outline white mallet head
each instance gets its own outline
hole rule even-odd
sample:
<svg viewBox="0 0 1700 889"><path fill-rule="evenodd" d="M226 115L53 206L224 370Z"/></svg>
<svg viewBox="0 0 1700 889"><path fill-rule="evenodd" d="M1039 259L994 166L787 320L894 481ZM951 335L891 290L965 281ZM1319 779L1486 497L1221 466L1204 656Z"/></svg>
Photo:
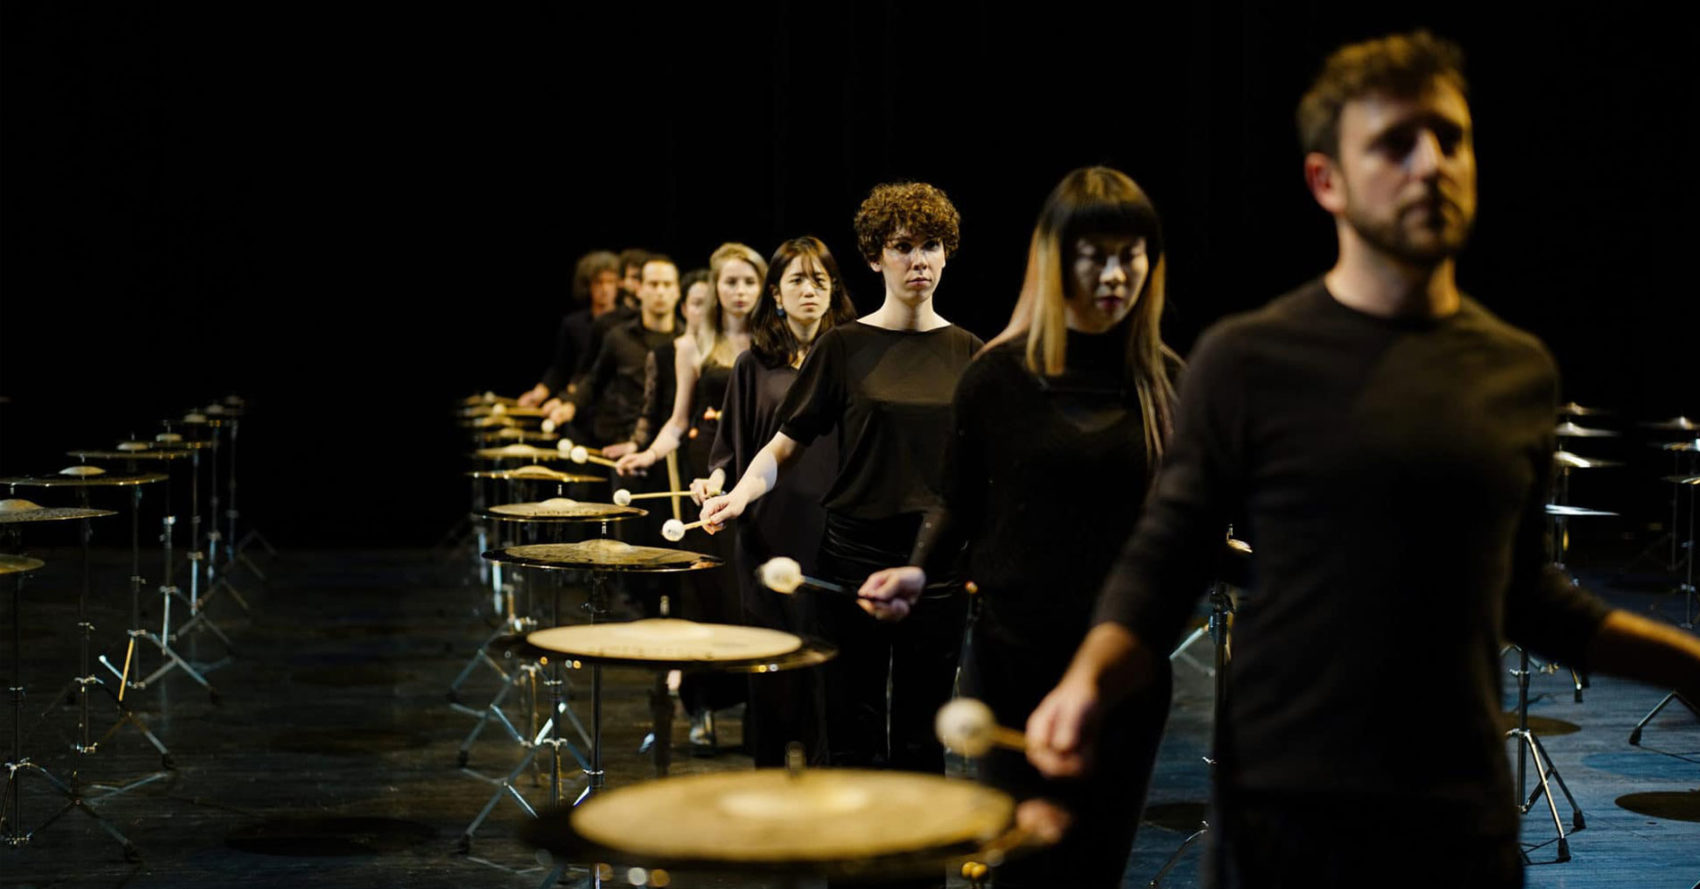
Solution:
<svg viewBox="0 0 1700 889"><path fill-rule="evenodd" d="M988 752L994 744L995 717L990 708L981 701L970 698L958 698L940 707L935 720L935 730L940 741L947 748L967 757L978 757Z"/></svg>
<svg viewBox="0 0 1700 889"><path fill-rule="evenodd" d="M678 542L682 540L685 534L684 524L679 519L669 519L663 524L661 532L664 539L670 542Z"/></svg>
<svg viewBox="0 0 1700 889"><path fill-rule="evenodd" d="M788 595L793 593L804 583L800 565L796 560L782 556L772 558L761 565L758 570L758 576L763 585L779 593Z"/></svg>
<svg viewBox="0 0 1700 889"><path fill-rule="evenodd" d="M105 474L105 470L99 467L83 464L63 468L57 473L64 476L81 477L88 477L101 475Z"/></svg>
<svg viewBox="0 0 1700 889"><path fill-rule="evenodd" d="M588 453L587 449L581 446L567 448L566 452L570 460L576 463L583 464L588 461Z"/></svg>
<svg viewBox="0 0 1700 889"><path fill-rule="evenodd" d="M546 418L541 422L541 431L546 434L550 434L554 432L556 428L555 422L552 419Z"/></svg>
<svg viewBox="0 0 1700 889"><path fill-rule="evenodd" d="M624 507L629 506L632 501L632 495L630 491L622 488L615 491L613 495L613 500L616 505Z"/></svg>

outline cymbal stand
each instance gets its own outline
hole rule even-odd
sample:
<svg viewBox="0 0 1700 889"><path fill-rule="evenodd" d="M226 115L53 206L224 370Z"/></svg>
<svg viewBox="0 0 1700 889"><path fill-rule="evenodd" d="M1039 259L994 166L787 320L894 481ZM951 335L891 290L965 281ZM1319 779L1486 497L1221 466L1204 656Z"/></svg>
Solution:
<svg viewBox="0 0 1700 889"><path fill-rule="evenodd" d="M126 689L144 690L174 669L181 669L208 692L213 704L219 703L219 694L203 674L172 648L171 609L173 597L182 598L182 593L175 585L174 531L176 518L174 514L170 465L167 463L163 514L161 522L162 570L163 576L160 588L162 612L160 632L155 634L143 626L138 608L140 577L137 531L141 494L139 486L134 493L132 533L133 564L132 579L132 628L126 632L129 639L122 669L114 665L104 653L97 659L119 680L121 701ZM137 639L151 644L167 659L145 678L130 679L131 674L140 675L144 669L137 647ZM165 768L173 768L169 754L164 755ZM131 471L135 471L135 461L130 461Z"/></svg>
<svg viewBox="0 0 1700 889"><path fill-rule="evenodd" d="M232 415L227 417L229 429L228 491L230 504L226 514L228 521L228 540L232 542L228 550L230 557L228 568L233 568L238 560L263 582L267 581L267 577L245 551L252 543L258 543L272 557L276 558L277 550L256 527L250 527L244 536L237 538L237 525L240 515L237 505L237 474L236 463L237 445L240 417Z"/></svg>
<svg viewBox="0 0 1700 889"><path fill-rule="evenodd" d="M1226 713L1225 703L1228 691L1227 677L1232 655L1229 643L1230 616L1235 610L1230 585L1219 580L1211 585L1209 596L1211 611L1206 627L1213 644L1213 691L1212 722L1213 730L1212 753L1203 760L1213 771L1216 764L1215 740ZM1198 829L1186 837L1147 884L1148 889L1157 889L1168 874L1177 864L1185 851L1209 832L1208 819L1201 822Z"/></svg>
<svg viewBox="0 0 1700 889"><path fill-rule="evenodd" d="M587 784L574 802L575 806L603 787L605 776L601 758L602 669L599 664L591 664L592 718L588 732L570 708L562 659L549 660L550 678L544 682L551 693L551 716L527 745L527 752L518 764L501 780L493 780L467 769L462 770L498 788L458 840L458 850L463 853L467 852L476 831L503 797L512 798L530 817L537 818L537 812L517 790L515 783L531 766L540 751L547 746L551 754L549 803L556 806L561 800L561 752L563 747L579 765ZM590 593L584 608L593 623L609 614L606 572L592 570ZM588 749L588 757L559 733L562 720L572 722ZM558 623L560 611L560 586L557 582L554 594L554 615ZM552 884L560 875L559 865L544 885ZM603 523L603 534L607 533L607 523Z"/></svg>
<svg viewBox="0 0 1700 889"><path fill-rule="evenodd" d="M206 423L212 432L208 439L211 444L211 464L209 474L209 495L210 529L207 535L208 547L206 566L209 587L203 602L212 599L220 589L228 590L233 598L245 613L251 613L251 607L241 592L230 580L226 569L230 562L228 541L220 530L221 504L219 474L221 443L221 431L228 423L220 418L208 418Z"/></svg>
<svg viewBox="0 0 1700 889"><path fill-rule="evenodd" d="M99 814L83 796L75 772L68 783L44 767L31 761L23 749L23 699L26 692L21 670L21 591L24 581L20 574L12 585L12 684L11 688L13 724L11 751L5 766L7 774L4 790L0 794L0 843L11 848L18 848L28 844L38 832L45 830L70 810L75 809L92 819L101 829L120 844L126 860L135 861L141 859L138 848L110 822ZM22 809L22 786L24 775L38 774L65 802L58 810L33 829L25 827Z"/></svg>
<svg viewBox="0 0 1700 889"><path fill-rule="evenodd" d="M1568 517L1561 515L1553 515L1551 531L1557 555L1554 566L1568 578L1573 586L1579 584L1567 566L1569 541L1568 528ZM1555 477L1553 503L1560 505L1568 505L1571 467L1560 464ZM1584 691L1588 684L1586 677L1579 674L1574 667L1566 667L1570 675L1573 689L1573 699L1575 703L1583 703ZM1539 666L1543 672L1555 673L1560 666L1555 663L1547 663Z"/></svg>
<svg viewBox="0 0 1700 889"><path fill-rule="evenodd" d="M1519 653L1519 667L1510 672L1518 679L1518 726L1506 732L1506 737L1517 743L1517 787L1519 812L1525 815L1532 810L1536 802L1544 797L1557 835L1557 862L1569 861L1570 855L1566 831L1560 818L1552 790L1555 785L1564 795L1572 812L1572 832L1585 829L1584 815L1537 736L1528 727L1528 692L1530 669L1528 652L1520 646L1516 646ZM1527 783L1527 767L1529 760L1533 761L1536 783L1526 800L1523 796ZM1525 863L1529 862L1527 850L1519 849Z"/></svg>
<svg viewBox="0 0 1700 889"><path fill-rule="evenodd" d="M40 721L48 721L61 700L75 698L79 723L69 748L78 755L78 761L95 754L103 743L110 738L125 724L133 725L161 756L162 769L123 785L107 788L101 798L117 795L165 777L171 767L170 752L152 731L94 671L91 662L93 626L88 613L88 601L92 586L92 562L90 551L93 535L93 519L82 519L80 531L83 567L77 606L78 613L79 647L78 673L51 699L53 703L41 714ZM89 696L91 686L105 692L119 712L118 722L99 739L92 738L92 717ZM71 781L74 787L81 787L80 767L72 769ZM79 504L88 509L88 489L79 490Z"/></svg>
<svg viewBox="0 0 1700 889"><path fill-rule="evenodd" d="M1694 554L1696 539L1695 510L1695 493L1700 484L1691 482L1686 484L1689 492L1689 508L1688 537L1685 545L1689 555L1684 585L1680 586L1685 599L1684 622L1679 625L1692 630L1695 622L1694 603L1696 596ZM1674 700L1683 704L1695 717L1700 717L1700 710L1695 703L1673 690L1661 699L1658 704L1637 723L1629 735L1628 744L1639 745L1643 729L1666 707Z"/></svg>
<svg viewBox="0 0 1700 889"><path fill-rule="evenodd" d="M532 609L528 586L523 614L516 606L515 583L502 581L501 563L494 563L491 575L494 581L501 584L500 597L502 621L482 643L450 686L448 697L452 710L477 717L477 721L463 742L457 754L457 766L467 766L471 747L493 718L500 723L512 739L523 747L530 743L501 709L508 696L518 688L529 688L527 708L532 715L532 731L536 732L536 684L541 665L528 657L509 673L490 653L504 638L521 637L538 627L538 621L530 616ZM460 701L460 688L470 677L479 664L488 665L501 679L501 686L495 697L482 708L473 708Z"/></svg>
<svg viewBox="0 0 1700 889"><path fill-rule="evenodd" d="M201 589L202 578L204 570L210 584L211 572L207 569L208 555L201 550L202 520L200 499L201 449L195 447L191 452L190 530L190 550L187 554L190 573L190 590L186 599L178 590L176 596L188 605L191 617L181 626L166 637L172 641L177 641L194 629L203 628L212 633L226 647L227 657L211 663L195 663L198 670L204 674L226 665L231 661L235 649L226 633L206 615Z"/></svg>

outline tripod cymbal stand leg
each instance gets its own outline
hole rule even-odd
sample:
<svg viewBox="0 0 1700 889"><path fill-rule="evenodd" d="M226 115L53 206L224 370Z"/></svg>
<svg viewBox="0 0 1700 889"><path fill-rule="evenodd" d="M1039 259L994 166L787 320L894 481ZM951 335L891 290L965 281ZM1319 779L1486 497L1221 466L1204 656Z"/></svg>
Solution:
<svg viewBox="0 0 1700 889"><path fill-rule="evenodd" d="M1212 677L1214 690L1212 712L1213 725L1219 725L1225 712L1228 669L1231 659L1231 651L1229 645L1229 617L1234 608L1229 586L1221 581L1212 585L1210 593L1211 613L1205 628L1212 639L1214 652ZM1148 889L1157 889L1187 850L1209 832L1208 819L1201 822L1198 829L1184 839L1147 884ZM1215 756L1214 751L1204 759L1207 766L1214 768Z"/></svg>
<svg viewBox="0 0 1700 889"><path fill-rule="evenodd" d="M1556 834L1557 863L1570 860L1567 832L1559 815L1553 790L1554 785L1563 793L1572 812L1572 832L1586 828L1584 815L1537 736L1528 727L1528 687L1530 671L1528 653L1519 646L1519 667L1511 672L1518 678L1518 726L1506 732L1506 737L1516 742L1518 751L1516 764L1519 813L1526 814L1532 810L1536 802L1544 797ZM1533 761L1536 782L1534 790L1524 797L1528 776L1526 767ZM1519 848L1526 863L1530 860L1526 850Z"/></svg>

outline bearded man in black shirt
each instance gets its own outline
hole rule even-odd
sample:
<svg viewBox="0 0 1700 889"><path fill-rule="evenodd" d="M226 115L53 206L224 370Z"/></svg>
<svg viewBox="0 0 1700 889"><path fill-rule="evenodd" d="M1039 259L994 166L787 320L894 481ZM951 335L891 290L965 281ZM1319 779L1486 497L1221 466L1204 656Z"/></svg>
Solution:
<svg viewBox="0 0 1700 889"><path fill-rule="evenodd" d="M1298 109L1306 180L1315 200L1335 219L1339 260L1323 277L1253 312L1225 319L1201 336L1183 383L1173 441L1140 524L1105 585L1095 625L1067 672L1027 723L1029 758L1045 774L1078 775L1089 770L1098 713L1147 681L1181 632L1231 520L1256 548L1256 577L1233 624L1233 667L1217 733L1212 870L1217 886L1364 885L1520 886L1518 820L1499 721L1502 638L1569 663L1700 693L1700 639L1606 606L1571 585L1545 558L1545 505L1551 473L1558 386L1554 361L1537 339L1504 323L1456 288L1454 256L1465 243L1477 207L1472 125L1458 48L1421 31L1346 47L1332 55ZM1421 855L1398 855L1401 843L1420 838Z"/></svg>
<svg viewBox="0 0 1700 889"><path fill-rule="evenodd" d="M594 402L596 411L589 430L595 444L604 445L604 455L614 459L633 450L632 438L644 404L645 365L652 351L664 352L670 359L672 340L679 334L676 307L680 297L677 266L665 256L651 255L642 267L638 317L609 330L581 380L549 417L558 425L572 422L575 416ZM672 383L670 366L662 381ZM670 390L665 401L671 402Z"/></svg>

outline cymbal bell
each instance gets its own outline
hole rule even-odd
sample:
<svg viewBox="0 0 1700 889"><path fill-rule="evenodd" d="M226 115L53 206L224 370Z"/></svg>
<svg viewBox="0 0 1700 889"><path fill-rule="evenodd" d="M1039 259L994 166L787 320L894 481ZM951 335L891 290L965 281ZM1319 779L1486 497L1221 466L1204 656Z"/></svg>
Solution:
<svg viewBox="0 0 1700 889"><path fill-rule="evenodd" d="M1557 406L1557 416L1585 416L1610 415L1610 411L1606 409L1582 406L1573 401Z"/></svg>
<svg viewBox="0 0 1700 889"><path fill-rule="evenodd" d="M1576 437L1618 437L1620 433L1609 430L1594 428L1582 427L1568 421L1557 425L1555 433L1559 438Z"/></svg>
<svg viewBox="0 0 1700 889"><path fill-rule="evenodd" d="M1564 450L1560 450L1554 453L1554 462L1556 466L1564 468L1575 469L1620 467L1624 465L1623 461L1591 459Z"/></svg>
<svg viewBox="0 0 1700 889"><path fill-rule="evenodd" d="M1641 427L1651 429L1677 431L1689 431L1700 430L1700 423L1684 416L1678 416L1665 420L1639 423Z"/></svg>

